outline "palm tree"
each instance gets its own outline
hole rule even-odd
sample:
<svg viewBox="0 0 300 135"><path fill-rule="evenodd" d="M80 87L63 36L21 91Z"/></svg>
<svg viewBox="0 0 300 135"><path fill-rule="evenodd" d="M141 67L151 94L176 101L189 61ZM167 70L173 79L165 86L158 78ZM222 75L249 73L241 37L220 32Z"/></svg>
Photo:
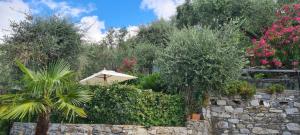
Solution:
<svg viewBox="0 0 300 135"><path fill-rule="evenodd" d="M78 89L72 82L72 76L73 72L70 70L70 66L64 61L59 61L49 65L47 68L41 69L37 71L33 71L27 68L19 62L16 63L20 69L24 74L22 81L22 90L16 93L10 94L0 95L0 119L22 119L28 117L37 116L37 124L35 134L38 135L46 135L49 127L50 119L51 112L56 111L62 112L66 118L72 119L76 116L85 117L87 116L84 110L81 108L79 106L87 102L91 99L91 95L89 91L85 90Z"/></svg>

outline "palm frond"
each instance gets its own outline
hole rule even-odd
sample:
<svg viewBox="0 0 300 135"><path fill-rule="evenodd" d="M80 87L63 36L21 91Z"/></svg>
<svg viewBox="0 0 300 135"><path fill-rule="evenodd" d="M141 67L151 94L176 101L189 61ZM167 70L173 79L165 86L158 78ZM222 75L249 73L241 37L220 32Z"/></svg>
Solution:
<svg viewBox="0 0 300 135"><path fill-rule="evenodd" d="M76 114L77 115L81 117L86 117L86 114L82 108L79 108L82 104L87 102L91 100L91 96L92 97L90 92L86 90L82 90L77 88L72 88L62 93L56 93L58 94L57 96L59 99L56 105L58 109L59 110L63 111L66 116L69 117L73 118Z"/></svg>
<svg viewBox="0 0 300 135"><path fill-rule="evenodd" d="M62 60L55 62L54 63L49 65L48 72L49 76L54 80L57 81L55 80L60 80L62 79L71 73L72 73L70 67L70 65L64 61Z"/></svg>
<svg viewBox="0 0 300 135"><path fill-rule="evenodd" d="M65 116L70 118L71 119L72 119L77 115L81 117L85 117L87 116L84 110L83 109L72 104L67 102L62 101L64 100L59 100L57 103L58 107L56 108L60 111L62 111Z"/></svg>
<svg viewBox="0 0 300 135"><path fill-rule="evenodd" d="M86 90L82 90L78 88L72 88L70 89L69 89L65 91L63 92L65 93L56 93L58 94L57 97L65 102L68 102L74 105L79 106L82 104L87 102L91 100L92 94L91 95L90 91Z"/></svg>
<svg viewBox="0 0 300 135"><path fill-rule="evenodd" d="M46 112L46 108L41 102L35 101L28 101L23 103L17 104L13 104L1 105L0 108L1 111L0 118L7 119L22 119L26 116L32 116L36 114L40 114L41 113Z"/></svg>
<svg viewBox="0 0 300 135"><path fill-rule="evenodd" d="M27 68L26 68L24 64L23 64L18 60L17 59L16 63L20 70L29 78L33 80L35 80L34 72Z"/></svg>

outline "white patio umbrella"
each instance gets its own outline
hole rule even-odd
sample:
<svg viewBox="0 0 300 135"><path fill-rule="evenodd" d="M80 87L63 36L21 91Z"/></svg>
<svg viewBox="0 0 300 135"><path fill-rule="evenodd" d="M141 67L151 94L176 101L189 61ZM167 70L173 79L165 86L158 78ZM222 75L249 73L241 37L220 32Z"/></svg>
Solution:
<svg viewBox="0 0 300 135"><path fill-rule="evenodd" d="M136 79L137 77L121 73L116 72L111 70L107 70L105 69L88 77L80 81L80 83L85 85L89 85L110 84L120 82L126 81L127 80Z"/></svg>

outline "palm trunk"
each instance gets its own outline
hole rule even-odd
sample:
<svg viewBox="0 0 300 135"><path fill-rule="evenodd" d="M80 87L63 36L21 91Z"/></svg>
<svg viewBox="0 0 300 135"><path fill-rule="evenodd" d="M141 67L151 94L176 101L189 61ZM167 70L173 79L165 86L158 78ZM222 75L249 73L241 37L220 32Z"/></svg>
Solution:
<svg viewBox="0 0 300 135"><path fill-rule="evenodd" d="M39 115L38 118L37 124L36 127L35 135L47 135L47 133L49 126L50 121L50 117L49 113L43 113Z"/></svg>

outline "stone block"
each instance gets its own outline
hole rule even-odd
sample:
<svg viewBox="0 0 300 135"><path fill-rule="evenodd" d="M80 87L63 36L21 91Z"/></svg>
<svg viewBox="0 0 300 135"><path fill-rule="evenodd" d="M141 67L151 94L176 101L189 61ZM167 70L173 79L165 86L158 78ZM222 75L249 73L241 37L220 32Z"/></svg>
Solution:
<svg viewBox="0 0 300 135"><path fill-rule="evenodd" d="M248 124L247 127L247 128L252 129L253 127L253 125L252 124Z"/></svg>
<svg viewBox="0 0 300 135"><path fill-rule="evenodd" d="M224 106L222 105L226 105L226 100L217 100L217 105Z"/></svg>
<svg viewBox="0 0 300 135"><path fill-rule="evenodd" d="M272 108L271 109L270 107L269 112L276 113L282 113L283 111L283 110Z"/></svg>
<svg viewBox="0 0 300 135"><path fill-rule="evenodd" d="M264 115L264 113L259 113L255 116L259 117L263 117Z"/></svg>
<svg viewBox="0 0 300 135"><path fill-rule="evenodd" d="M240 133L245 134L250 134L250 131L248 129L244 128L242 128L241 130L240 128Z"/></svg>
<svg viewBox="0 0 300 135"><path fill-rule="evenodd" d="M279 134L279 130L268 129L259 127L254 127L252 130L253 133L256 134Z"/></svg>
<svg viewBox="0 0 300 135"><path fill-rule="evenodd" d="M242 108L235 108L234 111L234 113L243 113L244 109Z"/></svg>
<svg viewBox="0 0 300 135"><path fill-rule="evenodd" d="M259 101L257 99L255 100L250 101L250 105L253 106L259 106Z"/></svg>
<svg viewBox="0 0 300 135"><path fill-rule="evenodd" d="M213 106L212 108L211 106L211 111L214 112L224 112L224 109L218 106Z"/></svg>
<svg viewBox="0 0 300 135"><path fill-rule="evenodd" d="M230 128L229 127L229 126L228 122L223 121L219 121L217 124L217 127L224 129Z"/></svg>
<svg viewBox="0 0 300 135"><path fill-rule="evenodd" d="M284 135L292 135L290 132L286 131L285 131L281 134Z"/></svg>
<svg viewBox="0 0 300 135"><path fill-rule="evenodd" d="M296 102L294 102L294 107L296 107L300 108L300 103Z"/></svg>
<svg viewBox="0 0 300 135"><path fill-rule="evenodd" d="M300 131L300 125L297 123L289 123L286 125L288 130L293 131Z"/></svg>
<svg viewBox="0 0 300 135"><path fill-rule="evenodd" d="M235 125L237 125L237 128L242 129L240 128L245 128L245 125L243 124L239 124L241 123Z"/></svg>
<svg viewBox="0 0 300 135"><path fill-rule="evenodd" d="M285 109L285 110L287 114L292 114L299 113L299 112L298 108L289 108Z"/></svg>
<svg viewBox="0 0 300 135"><path fill-rule="evenodd" d="M267 101L263 101L264 108L265 107L270 107L270 103Z"/></svg>
<svg viewBox="0 0 300 135"><path fill-rule="evenodd" d="M228 112L233 112L234 110L232 106L225 106L225 111Z"/></svg>
<svg viewBox="0 0 300 135"><path fill-rule="evenodd" d="M236 123L234 124L239 123L239 119L229 119L227 120L231 123Z"/></svg>

